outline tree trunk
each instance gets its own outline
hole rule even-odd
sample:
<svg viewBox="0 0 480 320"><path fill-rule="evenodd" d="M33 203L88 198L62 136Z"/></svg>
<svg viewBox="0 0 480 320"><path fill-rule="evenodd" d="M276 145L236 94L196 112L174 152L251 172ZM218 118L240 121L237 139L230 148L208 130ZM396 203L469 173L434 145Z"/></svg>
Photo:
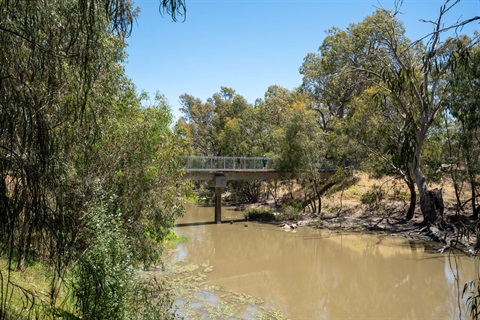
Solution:
<svg viewBox="0 0 480 320"><path fill-rule="evenodd" d="M416 185L419 191L420 197L420 204L422 213L424 219L422 223L425 224L435 223L439 217L443 219L444 207L443 201L442 190L438 189L428 190L428 187L425 178L421 169L417 167L414 172Z"/></svg>
<svg viewBox="0 0 480 320"><path fill-rule="evenodd" d="M30 200L31 198L25 186L22 191L22 196L20 197L26 201L22 203L21 212L18 217L19 227L18 239L17 248L18 259L16 269L16 271L24 271L25 269L29 246L30 246L31 234L30 226L31 218L32 210L31 212ZM23 178L22 181L24 186L28 185Z"/></svg>
<svg viewBox="0 0 480 320"><path fill-rule="evenodd" d="M318 201L318 209L314 212L320 215L321 214L321 210L322 202L321 197L322 195L319 187L319 183L320 183L318 179L314 175L314 189L315 195Z"/></svg>
<svg viewBox="0 0 480 320"><path fill-rule="evenodd" d="M317 211L318 215L320 215L321 218L322 216L322 201L321 196L318 196L318 207Z"/></svg>
<svg viewBox="0 0 480 320"><path fill-rule="evenodd" d="M274 180L273 185L273 191L271 188L270 191L271 192L274 202L275 206L278 206L278 180Z"/></svg>
<svg viewBox="0 0 480 320"><path fill-rule="evenodd" d="M415 184L413 180L409 178L407 183L410 193L410 204L407 212L406 219L408 221L409 221L414 217L414 213L416 205L416 195Z"/></svg>
<svg viewBox="0 0 480 320"><path fill-rule="evenodd" d="M312 197L311 204L312 202L311 209L312 207L312 212L316 213L317 211L317 206L316 202Z"/></svg>
<svg viewBox="0 0 480 320"><path fill-rule="evenodd" d="M476 205L476 196L475 183L474 179L471 179L470 181L471 187L472 205L473 219L478 219L479 212L480 210L480 205L478 209Z"/></svg>
<svg viewBox="0 0 480 320"><path fill-rule="evenodd" d="M19 237L18 242L17 248L18 254L18 259L16 269L16 271L24 271L26 266L26 261L28 253L28 249L30 242L30 220L28 211L23 213L23 219L20 219L21 226L20 231L18 237Z"/></svg>

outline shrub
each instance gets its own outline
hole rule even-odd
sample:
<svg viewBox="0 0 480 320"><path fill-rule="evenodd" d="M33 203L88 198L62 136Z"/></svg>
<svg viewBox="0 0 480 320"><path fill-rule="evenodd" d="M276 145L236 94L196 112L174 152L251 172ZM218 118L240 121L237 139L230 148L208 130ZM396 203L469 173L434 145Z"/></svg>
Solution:
<svg viewBox="0 0 480 320"><path fill-rule="evenodd" d="M131 304L132 308L131 313L131 319L144 320L152 320L161 319L165 320L170 319L175 319L176 308L173 304L174 299L170 294L170 290L164 282L155 278L151 278L147 280L145 279L139 279L135 286L134 291L133 299Z"/></svg>
<svg viewBox="0 0 480 320"><path fill-rule="evenodd" d="M361 203L364 204L368 205L370 207L374 207L378 205L380 201L384 198L384 194L383 190L379 187L375 185L374 185L371 190L370 190L363 194L360 198Z"/></svg>
<svg viewBox="0 0 480 320"><path fill-rule="evenodd" d="M297 206L287 205L283 205L282 207L281 214L279 217L280 220L285 220L294 221L298 220L299 216L299 212L300 213L302 209Z"/></svg>
<svg viewBox="0 0 480 320"><path fill-rule="evenodd" d="M271 221L276 219L276 218L272 210L268 208L258 208L256 209L248 209L245 213L245 217L247 220L254 221Z"/></svg>
<svg viewBox="0 0 480 320"><path fill-rule="evenodd" d="M120 215L109 214L107 207L101 203L92 213L88 227L91 233L85 252L78 261L73 273L73 292L77 308L84 319L127 319L127 305L128 295L132 291L134 282L133 261L129 243L125 232L121 227L121 219Z"/></svg>
<svg viewBox="0 0 480 320"><path fill-rule="evenodd" d="M177 244L184 243L188 242L188 238L182 235L180 235L176 232L170 229L164 240L166 243L170 243Z"/></svg>

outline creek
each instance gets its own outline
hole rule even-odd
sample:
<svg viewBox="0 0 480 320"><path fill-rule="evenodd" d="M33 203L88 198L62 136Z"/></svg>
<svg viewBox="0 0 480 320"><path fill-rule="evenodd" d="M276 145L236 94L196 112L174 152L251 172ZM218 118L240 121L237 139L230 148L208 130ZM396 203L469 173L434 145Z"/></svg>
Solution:
<svg viewBox="0 0 480 320"><path fill-rule="evenodd" d="M278 309L287 319L462 319L469 318L465 311L466 298L461 296L464 283L475 278L478 262L474 259L456 255L435 253L424 244L386 235L376 235L332 232L310 227L301 227L289 232L269 224L241 221L243 213L222 207L223 224L212 224L214 208L189 205L185 216L177 221L176 231L190 240L179 245L174 259L211 266L211 270L206 274L205 282L225 289L254 297L262 302L262 307Z"/></svg>

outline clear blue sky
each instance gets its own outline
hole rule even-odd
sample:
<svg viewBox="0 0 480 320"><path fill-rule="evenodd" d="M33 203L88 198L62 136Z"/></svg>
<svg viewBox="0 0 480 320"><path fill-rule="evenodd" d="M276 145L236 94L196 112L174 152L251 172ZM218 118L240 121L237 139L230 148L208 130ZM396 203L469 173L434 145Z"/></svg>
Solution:
<svg viewBox="0 0 480 320"><path fill-rule="evenodd" d="M165 95L176 119L180 117L179 95L187 93L204 101L220 90L221 86L230 87L253 104L257 98L262 98L269 85L278 85L288 89L293 89L301 84L302 78L298 70L308 52L316 52L325 37L325 31L333 26L344 29L351 23L357 23L374 12L376 7L393 8L394 0L368 0L186 0L187 14L185 22L172 22L168 16L161 17L158 10L159 0L137 0L134 4L142 9L128 41L126 71L139 90L148 92L152 98L157 90ZM415 40L432 31L431 25L418 21L422 19L436 20L442 0L404 0L400 19L405 23L408 38ZM450 22L480 15L480 0L462 0L448 16ZM473 29L480 29L478 22L461 32L473 35Z"/></svg>

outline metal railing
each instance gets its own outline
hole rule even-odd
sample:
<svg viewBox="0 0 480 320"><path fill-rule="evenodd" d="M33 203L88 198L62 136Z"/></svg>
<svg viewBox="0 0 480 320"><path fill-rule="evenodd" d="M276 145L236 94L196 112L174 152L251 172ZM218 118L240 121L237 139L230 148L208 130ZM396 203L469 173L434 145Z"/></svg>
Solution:
<svg viewBox="0 0 480 320"><path fill-rule="evenodd" d="M262 159L264 159L260 157L256 158L248 157L217 157L195 156L185 156L181 158L184 160L184 164L187 170L264 170ZM275 158L267 158L267 161L265 169L274 169Z"/></svg>

